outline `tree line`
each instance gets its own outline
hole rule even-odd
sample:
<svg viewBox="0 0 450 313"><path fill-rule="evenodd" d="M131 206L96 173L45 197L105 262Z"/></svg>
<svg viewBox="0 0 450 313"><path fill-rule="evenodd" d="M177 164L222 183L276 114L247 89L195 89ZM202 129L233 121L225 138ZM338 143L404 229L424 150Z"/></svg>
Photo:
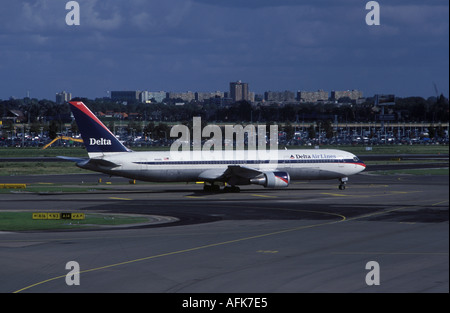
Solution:
<svg viewBox="0 0 450 313"><path fill-rule="evenodd" d="M329 120L341 122L371 122L378 121L378 117L381 112L380 107L375 107L373 98L368 98L362 104L342 103L290 103L282 105L272 104L259 104L253 105L245 100L227 106L223 106L213 103L200 103L192 102L180 105L161 103L135 103L125 104L113 102L108 99L98 99L74 98L82 101L94 112L108 112L137 113L136 119L142 121L165 122L180 122L192 120L192 116L201 116L203 121L210 123L214 122L219 123L250 123L291 122L289 123ZM449 123L449 100L443 96L426 98L417 97L396 98L395 105L386 107L385 113L393 116L394 120L400 122L420 122ZM17 110L23 113L24 123L48 123L54 120L65 123L70 122L70 107L66 104L57 104L53 101L26 98L0 101L0 113L4 119L9 115L11 110Z"/></svg>

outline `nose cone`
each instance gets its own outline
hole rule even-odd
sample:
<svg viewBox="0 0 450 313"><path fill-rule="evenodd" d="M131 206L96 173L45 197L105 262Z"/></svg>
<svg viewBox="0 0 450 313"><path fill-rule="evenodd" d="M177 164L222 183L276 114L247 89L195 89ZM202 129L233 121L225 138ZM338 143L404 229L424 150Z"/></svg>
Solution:
<svg viewBox="0 0 450 313"><path fill-rule="evenodd" d="M353 159L355 167L356 173L362 172L366 168L366 164L360 159L356 156L354 156Z"/></svg>

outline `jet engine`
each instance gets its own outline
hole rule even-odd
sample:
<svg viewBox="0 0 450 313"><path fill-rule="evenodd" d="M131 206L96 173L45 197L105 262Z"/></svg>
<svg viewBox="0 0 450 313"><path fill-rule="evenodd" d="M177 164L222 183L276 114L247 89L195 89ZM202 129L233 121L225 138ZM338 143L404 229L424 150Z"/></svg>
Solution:
<svg viewBox="0 0 450 313"><path fill-rule="evenodd" d="M250 179L250 183L252 184L256 184L261 185L267 188L283 188L288 187L288 186L290 182L290 177L288 173L286 172L276 171L278 172L265 172L257 177Z"/></svg>

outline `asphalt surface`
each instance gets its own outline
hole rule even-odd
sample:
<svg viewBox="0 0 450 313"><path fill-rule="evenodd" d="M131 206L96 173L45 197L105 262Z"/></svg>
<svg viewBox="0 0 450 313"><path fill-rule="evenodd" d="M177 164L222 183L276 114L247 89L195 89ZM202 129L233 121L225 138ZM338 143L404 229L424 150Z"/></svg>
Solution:
<svg viewBox="0 0 450 313"><path fill-rule="evenodd" d="M62 211L128 213L174 217L176 222L116 229L102 229L88 231L0 232L0 293L93 292L97 293L120 292L179 293L239 293L368 292L449 292L449 218L448 176L373 175L366 173L350 177L347 189L340 192L337 181L295 182L285 190L271 190L256 186L244 186L241 193L203 193L199 184L158 184L114 185L127 180L111 178L113 183L108 190L74 194L34 194L20 193L0 194L0 210ZM7 182L31 180L45 184L53 181L73 183L95 183L101 175L83 175L10 177ZM70 261L77 261L80 267L80 284L69 286L65 279L69 272L65 265ZM368 285L365 277L372 275L366 267L369 261L377 261L380 269L380 285Z"/></svg>

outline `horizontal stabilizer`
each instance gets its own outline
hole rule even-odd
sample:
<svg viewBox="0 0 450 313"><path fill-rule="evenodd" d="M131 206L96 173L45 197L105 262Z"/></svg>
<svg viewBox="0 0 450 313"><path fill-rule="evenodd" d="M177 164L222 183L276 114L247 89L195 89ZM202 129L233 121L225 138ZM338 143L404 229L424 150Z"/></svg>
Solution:
<svg viewBox="0 0 450 313"><path fill-rule="evenodd" d="M121 166L122 165L102 159L96 159L78 158L72 157L58 156L58 158L68 161L76 162L77 166L83 168L102 167L113 168Z"/></svg>
<svg viewBox="0 0 450 313"><path fill-rule="evenodd" d="M66 156L57 156L57 158L64 160L78 163L87 161L89 159L85 158L68 157Z"/></svg>

